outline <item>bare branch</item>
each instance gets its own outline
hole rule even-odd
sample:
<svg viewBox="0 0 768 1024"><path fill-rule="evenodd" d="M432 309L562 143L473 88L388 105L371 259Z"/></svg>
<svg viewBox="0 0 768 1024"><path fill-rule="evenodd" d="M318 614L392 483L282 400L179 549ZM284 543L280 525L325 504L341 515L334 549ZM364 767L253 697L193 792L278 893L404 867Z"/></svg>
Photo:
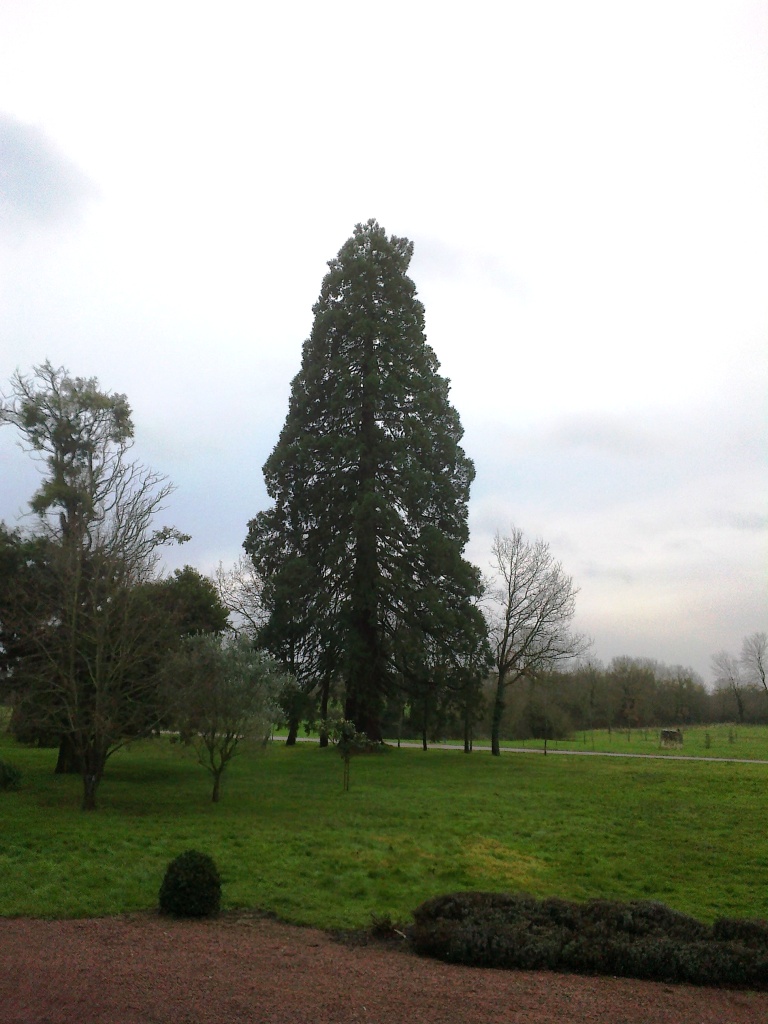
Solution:
<svg viewBox="0 0 768 1024"><path fill-rule="evenodd" d="M214 581L221 601L235 617L235 630L241 631L254 638L267 619L268 614L263 601L263 583L250 558L242 553L232 567L226 570L221 562L217 568Z"/></svg>
<svg viewBox="0 0 768 1024"><path fill-rule="evenodd" d="M716 686L721 689L730 690L736 702L739 721L744 722L744 697L743 692L744 682L741 675L739 661L729 652L723 650L713 655L711 660Z"/></svg>
<svg viewBox="0 0 768 1024"><path fill-rule="evenodd" d="M766 667L768 663L768 636L763 632L756 632L744 638L742 645L742 650L740 661L749 682L761 685L766 692L768 692L768 685L766 679Z"/></svg>

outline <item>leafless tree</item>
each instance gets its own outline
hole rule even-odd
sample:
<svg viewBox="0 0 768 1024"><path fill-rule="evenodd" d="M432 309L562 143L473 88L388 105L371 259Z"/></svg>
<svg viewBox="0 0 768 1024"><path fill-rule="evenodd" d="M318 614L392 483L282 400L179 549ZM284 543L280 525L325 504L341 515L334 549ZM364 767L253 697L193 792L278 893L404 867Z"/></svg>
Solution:
<svg viewBox="0 0 768 1024"><path fill-rule="evenodd" d="M500 755L499 732L504 709L506 688L524 677L534 679L537 674L584 654L592 644L587 638L571 630L577 589L543 540L526 541L521 529L514 527L508 536L496 535L493 545L493 578L486 584L487 618L497 680L492 725L492 754Z"/></svg>
<svg viewBox="0 0 768 1024"><path fill-rule="evenodd" d="M740 663L748 681L753 684L762 686L768 694L768 684L766 680L766 666L768 662L768 636L763 632L756 632L743 639Z"/></svg>
<svg viewBox="0 0 768 1024"><path fill-rule="evenodd" d="M266 621L267 615L262 598L263 583L250 558L243 553L229 569L220 562L215 574L215 582L221 601L234 617L234 627L236 632L243 632L253 639Z"/></svg>
<svg viewBox="0 0 768 1024"><path fill-rule="evenodd" d="M717 688L730 691L733 695L736 703L739 722L743 723L745 714L744 695L744 683L739 662L733 655L723 650L712 656L711 662Z"/></svg>

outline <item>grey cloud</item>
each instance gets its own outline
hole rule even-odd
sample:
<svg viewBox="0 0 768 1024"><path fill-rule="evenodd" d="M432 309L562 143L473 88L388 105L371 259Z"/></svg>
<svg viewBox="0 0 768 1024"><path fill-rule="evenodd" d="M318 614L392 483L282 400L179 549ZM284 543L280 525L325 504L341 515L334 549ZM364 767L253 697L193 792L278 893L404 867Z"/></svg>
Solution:
<svg viewBox="0 0 768 1024"><path fill-rule="evenodd" d="M57 151L56 147L39 128L21 122L6 114L0 113L0 227L22 229L27 226L53 224L77 212L84 202L96 193L91 181L70 161Z"/></svg>

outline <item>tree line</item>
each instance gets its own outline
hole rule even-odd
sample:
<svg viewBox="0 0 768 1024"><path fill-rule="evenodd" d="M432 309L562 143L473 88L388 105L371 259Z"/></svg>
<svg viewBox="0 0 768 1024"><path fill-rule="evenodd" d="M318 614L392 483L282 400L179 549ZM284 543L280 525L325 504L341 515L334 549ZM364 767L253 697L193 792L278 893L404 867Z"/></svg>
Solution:
<svg viewBox="0 0 768 1024"><path fill-rule="evenodd" d="M753 686L750 690L749 713L740 719L731 694L723 686L709 687L691 667L665 664L653 659L622 656L612 659L607 665L588 659L565 672L545 673L537 678L524 680L511 695L502 724L502 737L507 740L535 738L562 739L597 729L622 732L630 735L635 730L677 728L726 722L768 725L768 696ZM488 727L487 710L480 721L479 732Z"/></svg>

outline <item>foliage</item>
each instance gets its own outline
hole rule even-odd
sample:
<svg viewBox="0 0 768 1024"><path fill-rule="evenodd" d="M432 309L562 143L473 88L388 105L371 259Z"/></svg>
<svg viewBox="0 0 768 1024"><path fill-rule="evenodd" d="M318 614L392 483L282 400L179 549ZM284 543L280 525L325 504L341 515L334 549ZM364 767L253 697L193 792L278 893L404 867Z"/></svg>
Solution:
<svg viewBox="0 0 768 1024"><path fill-rule="evenodd" d="M161 912L179 917L202 917L213 916L219 912L221 901L221 877L214 861L209 855L193 850L188 850L178 855L168 866L159 893L159 905Z"/></svg>
<svg viewBox="0 0 768 1024"><path fill-rule="evenodd" d="M0 903L4 914L58 917L79 917L153 908L165 866L179 851L192 847L211 853L226 879L224 907L257 907L289 921L332 928L365 928L372 913L407 921L414 907L430 896L458 890L526 890L538 897L653 899L709 922L719 917L768 917L768 893L759 883L768 855L766 765L587 757L465 756L459 751L390 749L385 756L356 757L351 792L341 792L339 752L304 743L291 748L271 743L266 757L257 744L246 742L227 770L227 798L214 805L200 778L200 769L180 745L161 739L139 741L115 754L100 794L101 813L73 819L71 809L78 803L78 779L51 775L51 752L14 746L10 737L0 735L0 758L12 759L24 773L24 787L12 800L13 826L5 829L0 857ZM762 729L763 749L768 753L768 729ZM620 749L633 749L622 736Z"/></svg>
<svg viewBox="0 0 768 1024"><path fill-rule="evenodd" d="M22 773L16 766L4 760L0 760L0 791L18 790L21 785Z"/></svg>
<svg viewBox="0 0 768 1024"><path fill-rule="evenodd" d="M13 704L12 733L21 742L47 747L64 746L61 736L67 733L67 700L62 692L54 689L49 678L37 678L42 657L53 654L54 641L63 642L63 630L50 630L50 621L57 617L66 574L60 574L60 551L51 539L13 532L0 524L0 695ZM123 680L122 691L134 702L134 711L139 711L138 696L142 689L141 713L125 717L126 735L139 735L147 731L163 714L156 702L156 682L162 660L177 646L182 636L204 631L219 632L227 627L228 610L220 603L214 584L188 565L168 577L139 583L112 597L112 612L119 604L129 619L110 635L116 642L134 637L134 670L138 670L141 679ZM82 601L79 613L81 630L77 648L81 655L99 642L97 629L86 628L87 601ZM81 589L85 595L89 590L84 580ZM100 625L104 628L106 616L101 614ZM109 647L102 642L101 647L108 655Z"/></svg>
<svg viewBox="0 0 768 1024"><path fill-rule="evenodd" d="M53 514L62 518L51 527L57 532L91 540L98 525L110 512L114 478L117 474L127 486L131 479L131 467L125 462L125 453L132 441L133 427L130 408L125 395L103 393L95 379L72 378L63 368L55 368L47 361L35 368L35 377L29 378L17 373L11 378L11 394L0 404L0 423L14 424L21 431L23 447L46 465L47 473L30 504L33 512L42 517Z"/></svg>
<svg viewBox="0 0 768 1024"><path fill-rule="evenodd" d="M334 741L341 756L346 760L354 753L361 752L367 748L369 741L365 734L357 731L354 722L341 718L333 722L331 730L331 737Z"/></svg>
<svg viewBox="0 0 768 1024"><path fill-rule="evenodd" d="M25 660L35 650L28 624L35 621L30 613L40 618L55 615L55 604L45 569L49 544L44 538L24 536L20 530L12 530L0 521L0 698L15 709L11 727L16 736L26 742L34 742L44 746L58 745L62 723L54 723L52 728L43 730L33 723L26 727L24 709L20 704L24 698Z"/></svg>
<svg viewBox="0 0 768 1024"><path fill-rule="evenodd" d="M153 521L172 489L162 476L127 458L133 439L132 413L124 395L101 392L97 380L76 378L47 362L35 368L34 378L13 375L10 394L0 405L0 422L14 425L21 432L22 445L45 465L41 486L29 502L36 519L36 534L18 540L27 556L12 575L2 611L3 631L12 635L12 679L18 727L44 735L60 734L60 765L65 751L82 776L84 809L92 809L108 757L127 740L149 732L162 718L155 704L159 636L155 617L145 613L143 589L155 579L160 545L185 538L173 529L152 530Z"/></svg>
<svg viewBox="0 0 768 1024"><path fill-rule="evenodd" d="M714 938L721 941L728 941L739 942L747 946L754 946L768 948L768 923L764 920L750 920L730 918L717 918L712 927L712 933Z"/></svg>
<svg viewBox="0 0 768 1024"><path fill-rule="evenodd" d="M655 901L629 901L593 900L583 904L552 898L538 900L526 894L463 892L429 899L415 910L411 939L417 951L446 961L484 967L560 970L626 976L667 982L764 988L768 986L768 925L765 921L717 922L712 927Z"/></svg>
<svg viewBox="0 0 768 1024"><path fill-rule="evenodd" d="M424 309L407 274L414 246L406 238L391 237L374 220L359 226L329 265L314 312L313 330L303 349L301 369L293 381L288 414L277 445L264 466L265 483L275 506L252 519L245 545L260 580L267 619L259 634L261 642L292 671L304 689L321 689L321 713L324 717L328 686L338 677L345 686L345 715L373 740L381 740L381 720L386 699L434 657L450 659L475 649L485 636L482 617L471 601L479 591L479 573L461 556L468 539L468 497L475 469L460 446L463 431L456 411L449 403L449 382L438 374L438 362L424 335Z"/></svg>
<svg viewBox="0 0 768 1024"><path fill-rule="evenodd" d="M343 791L348 792L350 785L350 765L352 757L356 754L379 752L387 749L384 745L371 740L363 733L357 731L354 722L341 718L334 721L329 729L329 735L334 741L344 763L343 784Z"/></svg>
<svg viewBox="0 0 768 1024"><path fill-rule="evenodd" d="M243 741L254 736L266 742L273 723L280 717L279 698L287 682L286 675L273 659L256 649L246 636L217 636L210 634L199 634L186 638L178 652L169 658L165 668L164 703L183 738L194 745L199 762L213 777L212 801L219 802L222 775Z"/></svg>
<svg viewBox="0 0 768 1024"><path fill-rule="evenodd" d="M175 569L171 576L155 580L150 585L150 599L156 615L160 609L165 612L173 623L175 634L180 637L204 633L221 634L229 629L229 610L222 600L216 583L191 566L186 565L181 569Z"/></svg>

